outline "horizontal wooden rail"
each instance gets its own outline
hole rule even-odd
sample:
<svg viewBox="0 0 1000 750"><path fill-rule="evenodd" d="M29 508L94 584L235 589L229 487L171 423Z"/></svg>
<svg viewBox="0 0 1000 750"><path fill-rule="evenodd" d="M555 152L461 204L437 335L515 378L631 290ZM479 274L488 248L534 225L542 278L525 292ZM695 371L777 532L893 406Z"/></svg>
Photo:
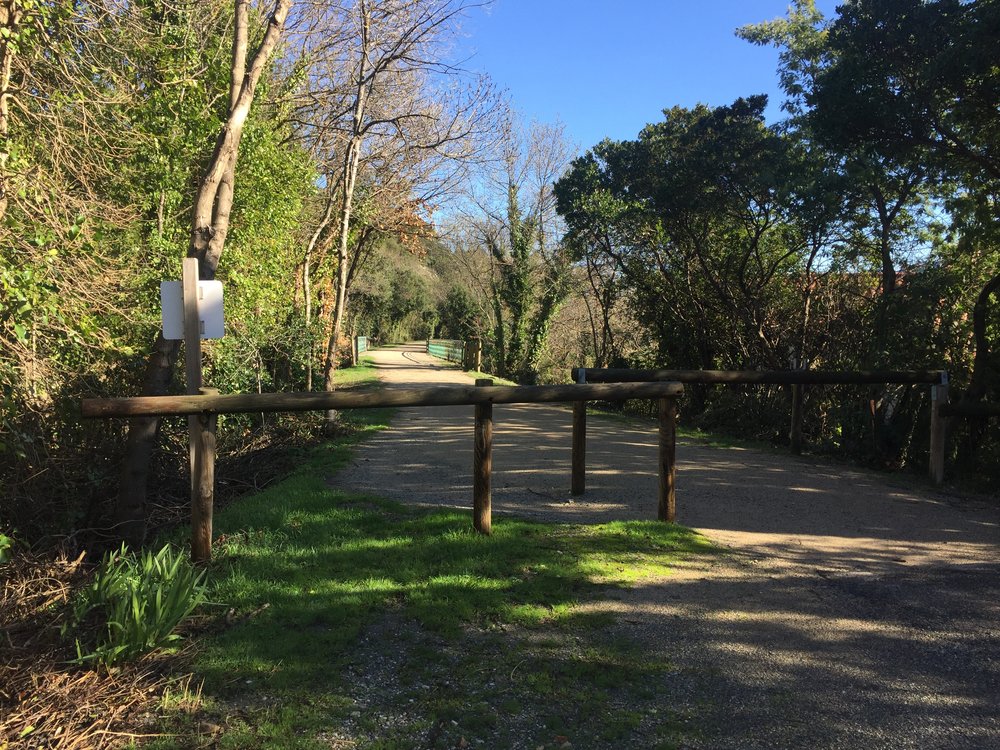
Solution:
<svg viewBox="0 0 1000 750"><path fill-rule="evenodd" d="M649 382L540 386L465 386L365 391L270 393L258 394L163 396L82 400L81 415L88 418L121 418L135 416L171 416L204 414L317 411L332 409L388 407L565 402L599 400L648 399L680 396L684 390L681 384L672 382Z"/></svg>
<svg viewBox="0 0 1000 750"><path fill-rule="evenodd" d="M670 381L683 383L836 385L841 384L942 384L942 371L823 371L803 370L773 371L633 369L615 368L584 368L585 383L612 383ZM574 382L580 382L578 377L580 368L572 368L571 375Z"/></svg>
<svg viewBox="0 0 1000 750"><path fill-rule="evenodd" d="M929 473L934 484L941 484L944 479L944 459L946 451L946 434L943 417L979 417L1000 416L1000 404L967 405L948 405L948 372L943 370L900 371L742 370L687 370L608 368L586 368L578 367L571 370L572 380L577 383L625 383L662 381L695 384L768 384L792 386L791 426L788 434L792 453L800 453L802 448L803 385L931 384L932 401L929 458Z"/></svg>

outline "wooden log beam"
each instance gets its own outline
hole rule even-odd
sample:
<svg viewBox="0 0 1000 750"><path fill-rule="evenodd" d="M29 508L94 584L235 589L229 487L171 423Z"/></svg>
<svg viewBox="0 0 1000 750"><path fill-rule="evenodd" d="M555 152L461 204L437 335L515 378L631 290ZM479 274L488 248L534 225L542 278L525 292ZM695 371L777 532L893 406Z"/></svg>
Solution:
<svg viewBox="0 0 1000 750"><path fill-rule="evenodd" d="M601 400L648 399L681 396L684 387L678 383L662 382L643 382L575 385L537 386L451 386L417 389L390 389L373 391L305 392L283 393L141 397L108 399L84 399L81 405L82 416L89 418L111 418L135 416L171 416L201 414L318 411L355 408L527 403L544 403Z"/></svg>
<svg viewBox="0 0 1000 750"><path fill-rule="evenodd" d="M672 370L662 369L648 370L613 368L588 368L584 371L586 383L615 383L669 381L682 383L729 384L793 384L816 385L859 384L884 384L888 383L909 384L941 384L941 371L816 371L808 370L768 371ZM578 380L578 368L572 368L571 374L574 381Z"/></svg>

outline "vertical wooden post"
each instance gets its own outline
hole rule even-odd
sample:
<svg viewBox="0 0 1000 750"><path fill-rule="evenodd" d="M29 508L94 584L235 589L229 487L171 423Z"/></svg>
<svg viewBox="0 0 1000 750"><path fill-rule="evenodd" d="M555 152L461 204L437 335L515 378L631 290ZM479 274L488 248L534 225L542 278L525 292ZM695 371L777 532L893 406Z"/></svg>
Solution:
<svg viewBox="0 0 1000 750"><path fill-rule="evenodd" d="M186 391L189 395L197 395L202 384L201 359L201 326L199 314L199 282L198 260L194 258L185 258L183 262L183 274L182 279L185 357Z"/></svg>
<svg viewBox="0 0 1000 750"><path fill-rule="evenodd" d="M192 497L191 519L192 523L192 560L197 563L206 563L210 561L213 531L214 473L216 453L216 440L217 414L203 414L192 418L198 422L198 433L194 451L194 485L196 490ZM203 388L198 391L202 395L219 395L218 388Z"/></svg>
<svg viewBox="0 0 1000 750"><path fill-rule="evenodd" d="M492 470L493 406L491 402L475 405L475 416L473 498L473 525L477 532L487 535L491 534L491 474ZM493 379L476 379L475 386L489 386L493 384Z"/></svg>
<svg viewBox="0 0 1000 750"><path fill-rule="evenodd" d="M929 475L931 482L937 485L942 484L944 480L946 437L946 419L940 413L940 408L948 403L949 389L947 372L943 372L940 385L931 385L931 401L929 459Z"/></svg>
<svg viewBox="0 0 1000 750"><path fill-rule="evenodd" d="M573 405L572 452L571 495L582 495L585 491L586 453L586 411L587 405L585 401L576 401Z"/></svg>
<svg viewBox="0 0 1000 750"><path fill-rule="evenodd" d="M482 366L482 340L478 338L474 338L465 342L464 347L464 354L463 369L467 371L480 371Z"/></svg>
<svg viewBox="0 0 1000 750"><path fill-rule="evenodd" d="M571 477L571 495L582 495L585 491L586 457L586 401L576 401L573 406ZM585 374L583 366L578 369L577 383L585 383Z"/></svg>
<svg viewBox="0 0 1000 750"><path fill-rule="evenodd" d="M803 385L797 383L791 385L791 420L789 436L790 442L790 447L792 454L797 455L801 454L802 450L802 425Z"/></svg>
<svg viewBox="0 0 1000 750"><path fill-rule="evenodd" d="M476 338L472 340L473 347L472 362L474 371L482 371L482 352L483 346L482 339Z"/></svg>
<svg viewBox="0 0 1000 750"><path fill-rule="evenodd" d="M659 456L658 461L659 481L658 514L659 520L674 523L676 511L675 488L675 459L676 437L676 399L672 397L661 397L659 401Z"/></svg>
<svg viewBox="0 0 1000 750"><path fill-rule="evenodd" d="M201 327L199 311L199 277L198 260L194 258L184 258L182 266L182 280L185 358L185 389L187 394L194 395L199 393L202 383L201 352ZM202 483L200 475L204 464L203 455L206 438L201 416L190 416L188 420L189 432L189 458L192 534L191 558L196 562L207 562L210 558L211 528L211 514L209 513L207 531L204 525L204 503L201 496ZM214 479L214 451L213 447L213 475ZM211 439L214 445L214 434Z"/></svg>

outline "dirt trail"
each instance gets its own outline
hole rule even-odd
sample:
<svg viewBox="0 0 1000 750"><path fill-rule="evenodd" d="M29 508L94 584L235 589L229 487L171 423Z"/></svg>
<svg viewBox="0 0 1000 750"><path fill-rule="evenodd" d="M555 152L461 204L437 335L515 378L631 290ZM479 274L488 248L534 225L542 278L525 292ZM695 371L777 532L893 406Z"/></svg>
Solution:
<svg viewBox="0 0 1000 750"><path fill-rule="evenodd" d="M707 723L703 748L1000 748L1000 513L995 503L959 500L925 489L901 489L872 474L803 459L739 449L716 449L683 442L677 448L677 519L731 550L730 554L690 563L669 579L639 586L596 607L618 613L621 633L668 655L678 667L665 690ZM571 413L566 407L495 406L493 504L495 523L506 514L578 523L656 518L656 426L639 427L609 418L588 418L587 492L582 500L569 495ZM336 485L403 501L469 508L471 504L472 406L401 410L391 428L363 446L355 462L335 479ZM372 351L382 378L390 387L469 382L468 377L409 346Z"/></svg>

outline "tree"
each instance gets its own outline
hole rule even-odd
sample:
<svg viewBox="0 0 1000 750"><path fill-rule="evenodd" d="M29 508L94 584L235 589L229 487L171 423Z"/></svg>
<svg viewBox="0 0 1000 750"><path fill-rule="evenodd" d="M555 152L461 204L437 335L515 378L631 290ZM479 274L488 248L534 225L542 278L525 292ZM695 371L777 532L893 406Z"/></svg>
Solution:
<svg viewBox="0 0 1000 750"><path fill-rule="evenodd" d="M844 6L829 35L835 61L819 78L809 102L816 108L817 124L826 139L850 147L863 142L891 164L906 164L914 159L926 160L931 168L955 180L982 205L991 203L1000 186L1000 123L996 115L1000 94L1000 70L995 63L995 40L1000 29L1000 6L994 2L962 2L958 0L864 0ZM972 307L976 353L972 378L964 397L975 401L996 390L1000 381L1000 371L992 361L989 313L1000 288L1000 274L993 274L979 290Z"/></svg>
<svg viewBox="0 0 1000 750"><path fill-rule="evenodd" d="M493 365L498 375L523 379L533 378L554 317L570 292L570 256L560 237L561 230L551 186L570 160L562 125L535 124L523 131L509 113L502 130L498 163L490 166L481 179L481 193L472 196L472 207L465 218L477 243L490 259L489 302L492 309L492 333Z"/></svg>
<svg viewBox="0 0 1000 750"><path fill-rule="evenodd" d="M10 500L4 511L26 508L22 517L34 527L86 516L87 484L82 464L92 471L103 446L100 432L80 426L68 403L85 384L97 389L121 367L120 360L134 342L129 331L123 331L128 289L121 279L134 279L132 250L139 207L121 199L134 176L126 166L147 143L143 129L134 127L127 115L142 103L144 94L136 84L135 52L156 42L142 8L101 2L81 4L61 1L11 0L0 5L1 108L4 120L0 144L0 455Z"/></svg>
<svg viewBox="0 0 1000 750"><path fill-rule="evenodd" d="M259 82L280 39L293 0L276 0L265 22L264 34L249 60L250 0L235 0L228 114L217 137L215 147L195 197L188 256L198 258L201 279L214 279L229 229L234 190L236 165L242 137ZM158 418L134 418L129 421L129 433L118 501L118 519L124 538L140 542L145 532L145 501L150 463L159 425ZM164 340L161 333L157 338L147 365L142 391L145 396L165 394L173 377L180 342Z"/></svg>
<svg viewBox="0 0 1000 750"><path fill-rule="evenodd" d="M816 8L813 0L795 0L786 18L741 27L736 34L754 44L779 47L779 77L787 98L781 107L792 116L783 128L795 136L808 155L804 164L821 165L825 175L822 179L839 192L839 217L845 228L844 242L861 258L871 258L879 270L881 284L870 347L863 364L867 367L887 366L890 330L894 322L900 265L905 262L907 242L927 198L926 179L927 168L919 157L900 162L887 159L863 140L849 144L826 137L827 129L819 114L809 105L818 81L837 60L837 52L829 45L830 24Z"/></svg>
<svg viewBox="0 0 1000 750"><path fill-rule="evenodd" d="M726 107L665 110L665 121L646 126L636 141L617 143L606 141L578 161L556 187L560 208L579 249L609 256L621 270L635 294L640 318L659 331L660 359L683 366L716 367L720 359L730 366L785 366L789 316L786 286L790 273L798 269L806 241L790 209L794 168L790 142L763 125L764 97L754 97ZM678 323L690 334L678 336Z"/></svg>
<svg viewBox="0 0 1000 750"><path fill-rule="evenodd" d="M324 387L331 391L347 304L350 267L349 258L356 193L367 149L383 149L387 143L404 143L406 152L443 155L450 159L463 159L474 153L469 141L482 126L481 117L490 105L489 85L482 79L465 90L435 86L434 78L459 72L447 62L443 44L458 18L472 5L464 0L394 0L377 4L369 0L357 0L344 7L343 26L351 30L348 49L339 53L349 61L340 72L344 105L341 113L333 111L335 127L342 148L334 195L337 202L333 220L337 264L331 329L324 360ZM339 77L336 71L320 77L322 86L328 86Z"/></svg>

